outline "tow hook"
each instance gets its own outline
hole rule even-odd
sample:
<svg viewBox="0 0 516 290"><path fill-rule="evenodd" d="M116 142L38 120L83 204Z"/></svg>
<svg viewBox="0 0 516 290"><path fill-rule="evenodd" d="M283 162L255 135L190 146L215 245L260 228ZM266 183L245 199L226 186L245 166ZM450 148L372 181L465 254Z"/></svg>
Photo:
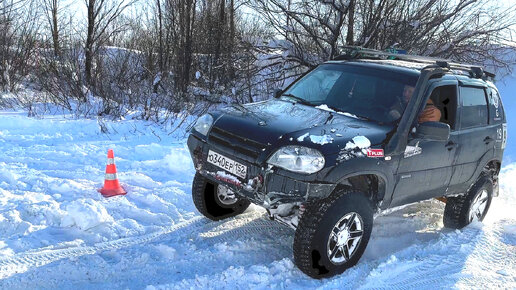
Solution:
<svg viewBox="0 0 516 290"><path fill-rule="evenodd" d="M254 190L260 189L261 188L263 184L263 180L264 180L262 175L258 175L252 179L252 183L251 185Z"/></svg>

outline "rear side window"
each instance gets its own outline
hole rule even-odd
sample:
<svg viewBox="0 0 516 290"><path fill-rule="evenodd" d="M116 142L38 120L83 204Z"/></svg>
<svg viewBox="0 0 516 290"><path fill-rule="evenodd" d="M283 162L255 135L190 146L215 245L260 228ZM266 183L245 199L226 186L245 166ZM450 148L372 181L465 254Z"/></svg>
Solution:
<svg viewBox="0 0 516 290"><path fill-rule="evenodd" d="M481 126L488 124L488 110L486 96L485 92L483 88L467 87L461 87L460 90L461 102L462 106L460 122L461 124L461 128L469 128Z"/></svg>

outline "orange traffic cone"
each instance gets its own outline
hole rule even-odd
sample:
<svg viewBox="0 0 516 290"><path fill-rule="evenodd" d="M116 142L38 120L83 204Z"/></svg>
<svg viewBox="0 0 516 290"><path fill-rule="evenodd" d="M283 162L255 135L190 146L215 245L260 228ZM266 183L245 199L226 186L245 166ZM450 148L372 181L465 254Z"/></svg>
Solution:
<svg viewBox="0 0 516 290"><path fill-rule="evenodd" d="M107 155L107 162L106 169L105 180L103 188L97 190L105 197L109 197L119 195L125 195L126 191L120 186L117 176L116 166L114 162L114 153L112 149L109 149Z"/></svg>

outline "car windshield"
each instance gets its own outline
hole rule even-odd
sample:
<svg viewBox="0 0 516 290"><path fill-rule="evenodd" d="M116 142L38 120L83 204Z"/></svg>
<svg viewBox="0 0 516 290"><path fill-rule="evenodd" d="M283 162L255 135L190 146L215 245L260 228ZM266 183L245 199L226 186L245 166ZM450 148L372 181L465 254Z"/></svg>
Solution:
<svg viewBox="0 0 516 290"><path fill-rule="evenodd" d="M329 108L379 122L388 123L398 120L402 115L406 105L412 94L418 78L418 74L413 74L373 68L360 65L346 64L323 64L306 75L291 86L283 93L281 98L293 100L305 104L316 106L325 105Z"/></svg>

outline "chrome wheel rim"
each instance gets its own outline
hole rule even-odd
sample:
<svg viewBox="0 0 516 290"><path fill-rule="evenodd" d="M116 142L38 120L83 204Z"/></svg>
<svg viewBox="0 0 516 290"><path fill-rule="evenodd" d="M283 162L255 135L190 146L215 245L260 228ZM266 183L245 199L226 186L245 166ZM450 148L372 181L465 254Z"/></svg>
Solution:
<svg viewBox="0 0 516 290"><path fill-rule="evenodd" d="M236 203L238 199L236 197L233 191L228 188L227 187L222 185L218 185L217 190L217 197L220 202L224 205L232 205Z"/></svg>
<svg viewBox="0 0 516 290"><path fill-rule="evenodd" d="M487 191L488 190L484 189L476 195L471 205L469 212L469 220L470 222L475 221L481 221L484 214L485 210L486 209L489 196Z"/></svg>
<svg viewBox="0 0 516 290"><path fill-rule="evenodd" d="M329 235L327 246L327 254L330 261L334 264L342 264L348 261L354 255L357 250L362 238L364 229L364 223L359 213L351 212L342 217L334 226Z"/></svg>

